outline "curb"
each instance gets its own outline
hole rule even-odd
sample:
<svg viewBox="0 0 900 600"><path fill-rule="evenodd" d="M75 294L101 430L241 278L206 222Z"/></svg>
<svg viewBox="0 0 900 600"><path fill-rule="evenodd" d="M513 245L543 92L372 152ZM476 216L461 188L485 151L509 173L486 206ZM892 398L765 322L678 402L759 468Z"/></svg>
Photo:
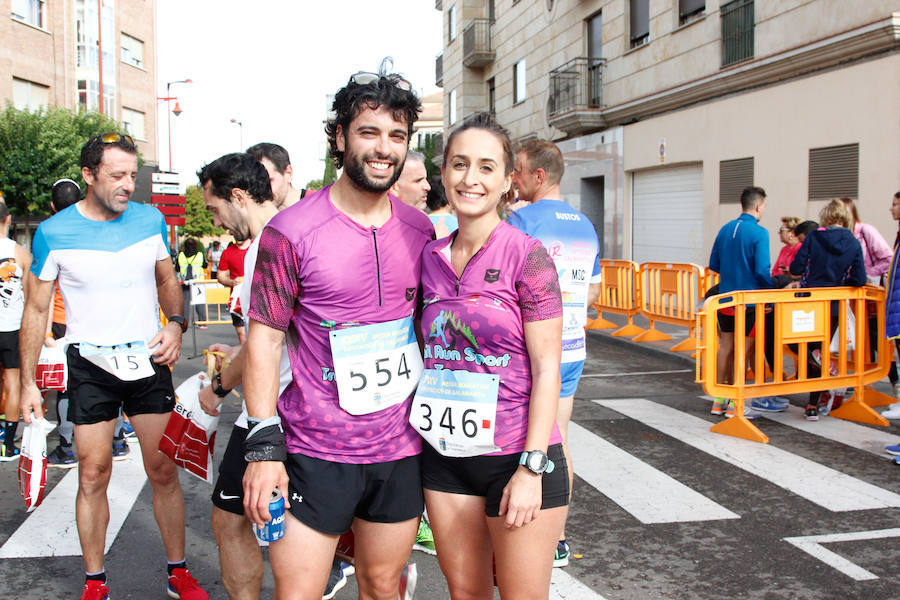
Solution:
<svg viewBox="0 0 900 600"><path fill-rule="evenodd" d="M641 344L630 341L630 339L621 337L615 337L600 330L586 330L588 337L599 338L616 346L638 350L645 351L660 357L666 358L686 364L692 368L696 368L696 360L690 356L690 353L677 353L649 344Z"/></svg>

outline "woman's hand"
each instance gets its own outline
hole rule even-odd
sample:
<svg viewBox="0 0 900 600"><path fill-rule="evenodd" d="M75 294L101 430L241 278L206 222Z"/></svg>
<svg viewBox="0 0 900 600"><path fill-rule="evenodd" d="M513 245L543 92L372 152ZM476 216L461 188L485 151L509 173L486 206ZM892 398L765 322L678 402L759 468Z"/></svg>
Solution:
<svg viewBox="0 0 900 600"><path fill-rule="evenodd" d="M537 516L542 504L542 475L536 475L523 466L519 466L505 487L502 494L499 511L499 516L506 515L506 527L511 528L517 528L527 524L534 520Z"/></svg>

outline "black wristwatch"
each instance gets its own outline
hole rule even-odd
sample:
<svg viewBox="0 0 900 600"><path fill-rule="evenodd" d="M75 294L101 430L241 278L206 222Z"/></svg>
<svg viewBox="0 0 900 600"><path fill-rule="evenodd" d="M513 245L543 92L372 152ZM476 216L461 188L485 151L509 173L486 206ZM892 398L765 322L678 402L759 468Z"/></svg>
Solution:
<svg viewBox="0 0 900 600"><path fill-rule="evenodd" d="M184 316L178 315L173 315L168 317L168 322L174 322L180 326L183 334L187 331L188 327Z"/></svg>
<svg viewBox="0 0 900 600"><path fill-rule="evenodd" d="M221 380L221 373L216 373L213 378L213 391L216 396L223 398L229 394L231 390L227 390L223 388Z"/></svg>
<svg viewBox="0 0 900 600"><path fill-rule="evenodd" d="M519 464L525 467L533 473L537 474L550 473L554 470L555 465L548 457L545 453L539 450L533 450L531 451L523 451L520 457Z"/></svg>

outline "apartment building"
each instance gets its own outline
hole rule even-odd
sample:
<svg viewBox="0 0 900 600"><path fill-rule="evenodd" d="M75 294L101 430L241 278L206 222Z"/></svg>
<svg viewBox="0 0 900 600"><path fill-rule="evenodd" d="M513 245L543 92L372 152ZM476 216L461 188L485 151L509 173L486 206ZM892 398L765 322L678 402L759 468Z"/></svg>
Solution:
<svg viewBox="0 0 900 600"><path fill-rule="evenodd" d="M0 20L0 104L10 101L16 108L35 110L45 105L102 112L120 122L125 130L133 136L145 162L157 164L156 89L156 0L0 0L0 14L5 12L9 17Z"/></svg>
<svg viewBox="0 0 900 600"><path fill-rule="evenodd" d="M772 232L772 252L778 252L777 229L782 215L816 219L821 206L832 197L852 197L858 201L862 219L876 225L890 241L897 227L886 212L892 196L900 187L900 2L893 0L436 0L435 7L443 13L443 54L436 59L436 81L444 90L444 126L448 131L477 110L491 110L517 140L538 136L556 141L566 157L563 197L593 219L606 258L705 263L719 227L739 213L739 191L750 184L765 187L770 200L762 224Z"/></svg>

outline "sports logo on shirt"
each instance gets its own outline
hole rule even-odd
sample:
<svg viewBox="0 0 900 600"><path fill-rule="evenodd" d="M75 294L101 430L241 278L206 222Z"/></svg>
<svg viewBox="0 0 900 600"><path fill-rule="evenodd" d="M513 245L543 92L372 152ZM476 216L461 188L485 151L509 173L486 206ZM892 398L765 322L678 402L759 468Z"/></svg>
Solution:
<svg viewBox="0 0 900 600"><path fill-rule="evenodd" d="M405 296L407 301L411 301L414 300L416 293L416 288L412 287L408 288L406 288L405 292Z"/></svg>
<svg viewBox="0 0 900 600"><path fill-rule="evenodd" d="M498 282L500 274L500 269L490 269L490 268L485 270L484 281L489 283L494 282Z"/></svg>

